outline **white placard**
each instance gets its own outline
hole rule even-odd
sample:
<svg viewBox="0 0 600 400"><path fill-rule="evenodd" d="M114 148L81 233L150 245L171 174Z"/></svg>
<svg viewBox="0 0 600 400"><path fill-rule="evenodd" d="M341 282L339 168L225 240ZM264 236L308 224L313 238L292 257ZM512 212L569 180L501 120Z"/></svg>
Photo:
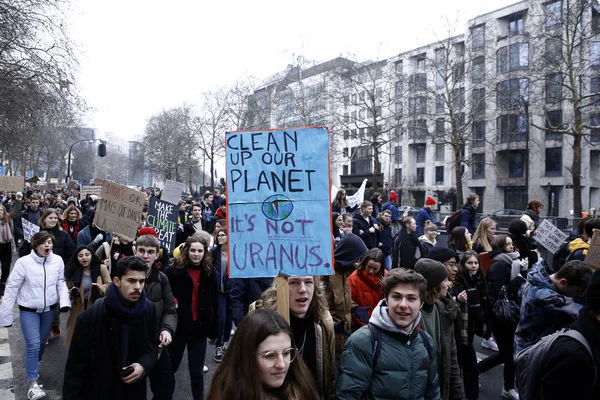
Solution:
<svg viewBox="0 0 600 400"><path fill-rule="evenodd" d="M27 242L31 242L31 240L34 235L39 232L40 228L39 226L32 223L28 221L24 218L21 218L23 232L24 238Z"/></svg>
<svg viewBox="0 0 600 400"><path fill-rule="evenodd" d="M181 199L181 195L185 189L185 184L180 182L170 180L166 180L164 189L162 190L161 200L169 203L177 205Z"/></svg>
<svg viewBox="0 0 600 400"><path fill-rule="evenodd" d="M553 254L557 252L564 242L567 237L567 235L547 220L543 220L539 227L535 231L535 235L534 237L535 241L544 247Z"/></svg>

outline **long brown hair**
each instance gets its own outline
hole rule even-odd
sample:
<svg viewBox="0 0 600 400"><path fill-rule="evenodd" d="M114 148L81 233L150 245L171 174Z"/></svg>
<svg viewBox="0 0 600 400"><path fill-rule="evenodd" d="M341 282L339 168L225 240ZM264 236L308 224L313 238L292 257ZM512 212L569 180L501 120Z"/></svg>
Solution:
<svg viewBox="0 0 600 400"><path fill-rule="evenodd" d="M212 256L208 248L208 243L206 239L202 237L198 237L190 236L186 241L181 251L180 256L176 261L176 267L180 269L186 269L190 268L192 264L191 264L189 256L189 252L190 248L193 243L199 243L203 245L204 251L204 255L201 261L201 268L208 272L210 274L211 270L212 260Z"/></svg>
<svg viewBox="0 0 600 400"><path fill-rule="evenodd" d="M266 389L259 377L257 350L260 344L270 336L283 333L289 335L293 348L295 345L292 330L282 317L273 310L259 309L249 313L241 322L222 360L214 374L207 400L238 400L275 399L318 400L319 396L310 371L300 356L296 357L291 363L282 386L278 388Z"/></svg>
<svg viewBox="0 0 600 400"><path fill-rule="evenodd" d="M60 217L59 211L53 208L49 208L45 210L44 210L38 222L38 226L39 225L41 229L46 229L45 223L47 218L52 214L56 215L58 219L57 224L56 226L58 230L62 230L61 226Z"/></svg>
<svg viewBox="0 0 600 400"><path fill-rule="evenodd" d="M10 214L2 204L0 204L0 209L4 210L4 218L1 222L3 223L1 224L6 224L10 225L10 224L12 221Z"/></svg>
<svg viewBox="0 0 600 400"><path fill-rule="evenodd" d="M320 276L313 276L314 286L314 290L313 297L309 306L308 313L314 322L319 322L323 317L329 308L325 292L325 286ZM274 279L270 287L263 292L261 296L261 308L265 309L276 310L277 306L277 289L276 280Z"/></svg>
<svg viewBox="0 0 600 400"><path fill-rule="evenodd" d="M340 208L344 208L348 207L348 203L347 199L345 195L346 191L345 189L339 189L336 195L334 200L334 204L337 204Z"/></svg>
<svg viewBox="0 0 600 400"><path fill-rule="evenodd" d="M373 248L368 251L364 257L360 262L357 267L358 273L362 273L362 270L364 270L369 262L372 260L381 264L380 271L379 269L378 275L384 275L385 254L381 249L377 248Z"/></svg>

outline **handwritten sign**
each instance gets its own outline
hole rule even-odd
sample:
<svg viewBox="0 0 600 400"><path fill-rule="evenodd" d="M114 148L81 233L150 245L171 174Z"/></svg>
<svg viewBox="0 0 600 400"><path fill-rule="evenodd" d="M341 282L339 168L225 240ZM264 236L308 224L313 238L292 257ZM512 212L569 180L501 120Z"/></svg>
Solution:
<svg viewBox="0 0 600 400"><path fill-rule="evenodd" d="M176 205L157 199L156 197L152 197L149 202L148 215L146 221L146 225L155 229L158 235L158 238L162 247L167 248L171 253L174 249L175 245L175 234L177 226L178 210Z"/></svg>
<svg viewBox="0 0 600 400"><path fill-rule="evenodd" d="M600 230L594 229L593 235L589 243L590 245L587 254L585 258L585 262L595 271L595 270L600 268Z"/></svg>
<svg viewBox="0 0 600 400"><path fill-rule="evenodd" d="M37 233L39 232L40 228L39 226L30 222L24 218L21 218L21 221L23 230L23 234L24 238L27 242L31 242L32 237Z"/></svg>
<svg viewBox="0 0 600 400"><path fill-rule="evenodd" d="M101 198L96 209L94 222L101 230L113 233L119 233L132 238L136 237L139 222L140 222L145 202L145 195L138 191L104 180L101 192Z"/></svg>
<svg viewBox="0 0 600 400"><path fill-rule="evenodd" d="M161 196L161 200L173 204L178 204L179 200L181 200L181 195L185 189L185 184L180 182L170 180L166 180L164 189Z"/></svg>
<svg viewBox="0 0 600 400"><path fill-rule="evenodd" d="M25 186L24 177L6 176L0 176L0 191L9 192L15 192L22 191Z"/></svg>
<svg viewBox="0 0 600 400"><path fill-rule="evenodd" d="M228 183L228 207L229 261L231 277L272 277L281 274L290 276L311 275L329 275L333 274L329 180L328 131L320 127L226 133L226 156Z"/></svg>
<svg viewBox="0 0 600 400"><path fill-rule="evenodd" d="M95 195L101 197L101 194L102 186L80 186L80 199L84 199L89 195Z"/></svg>
<svg viewBox="0 0 600 400"><path fill-rule="evenodd" d="M567 234L564 233L547 220L543 220L537 229L534 237L537 243L538 243L544 247L550 252L554 254L558 251L567 237Z"/></svg>

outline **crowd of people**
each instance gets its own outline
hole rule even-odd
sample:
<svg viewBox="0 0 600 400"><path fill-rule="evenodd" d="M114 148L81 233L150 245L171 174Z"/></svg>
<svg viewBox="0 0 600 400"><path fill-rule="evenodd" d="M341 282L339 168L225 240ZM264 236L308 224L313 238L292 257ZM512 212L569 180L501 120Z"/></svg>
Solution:
<svg viewBox="0 0 600 400"><path fill-rule="evenodd" d="M147 399L147 380L154 399L172 399L177 384L175 376L187 349L191 399L205 399L204 365L209 341L215 345L214 360L218 364L206 399L479 399L481 373L503 364L502 398L517 399L525 384L517 360L563 329L579 332L583 339L557 336L545 355L535 390L538 399L600 399L600 384L596 378L600 360L600 274L584 262L594 230L600 228L600 219L587 218L549 264L540 255L535 238L544 204L532 199L522 217L511 221L507 234L497 234L495 221L487 217L476 223L477 195L471 193L457 214L446 246L438 238L440 228L449 222L434 220L435 199L429 195L415 217L400 212L397 193L374 193L369 200L351 207L342 188L332 203L333 276L287 276L287 293L271 278L230 278L226 199L218 193L205 193L199 202L179 202L175 249L172 253L160 245L156 232L141 221L136 238L102 230L93 223L98 196L82 199L33 192L6 194L0 207L1 326L13 325L16 305L25 344L25 365L29 400L46 396L37 370L49 337L61 335L59 312L68 312L65 342L68 352L63 385L63 399ZM476 337L494 354L478 362L475 349ZM282 295L288 297L289 321L276 312ZM40 231L31 237L25 235L22 220L38 226ZM19 254L18 258L11 272L11 259Z"/></svg>

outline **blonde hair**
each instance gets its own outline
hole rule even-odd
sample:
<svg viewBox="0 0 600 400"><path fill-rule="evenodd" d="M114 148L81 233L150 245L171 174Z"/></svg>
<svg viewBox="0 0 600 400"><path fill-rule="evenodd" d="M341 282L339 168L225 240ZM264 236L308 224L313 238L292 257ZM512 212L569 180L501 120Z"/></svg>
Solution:
<svg viewBox="0 0 600 400"><path fill-rule="evenodd" d="M492 250L492 246L489 238L488 233L492 225L497 223L489 217L482 219L477 228L473 238L473 244L480 244L486 253Z"/></svg>

